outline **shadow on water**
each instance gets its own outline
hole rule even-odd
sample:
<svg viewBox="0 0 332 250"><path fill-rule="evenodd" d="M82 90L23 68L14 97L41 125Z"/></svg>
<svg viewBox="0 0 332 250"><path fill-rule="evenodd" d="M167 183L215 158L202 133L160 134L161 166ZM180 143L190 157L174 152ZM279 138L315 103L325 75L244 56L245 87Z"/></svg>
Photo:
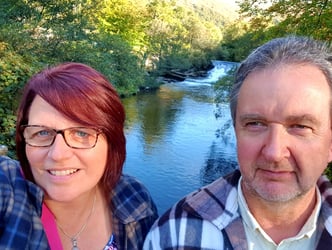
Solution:
<svg viewBox="0 0 332 250"><path fill-rule="evenodd" d="M162 140L164 134L169 132L165 130L172 130L171 125L176 123L177 118L177 114L180 110L181 105L179 103L185 94L179 91L171 91L166 88L162 88L156 92L139 94L135 96L130 97L123 100L124 105L126 109L126 128L127 132L133 128L138 127L141 139L143 145L148 147L155 145L158 141Z"/></svg>
<svg viewBox="0 0 332 250"><path fill-rule="evenodd" d="M183 82L166 84L154 93L146 93L123 99L127 115L125 131L127 140L127 156L124 168L124 172L137 177L147 186L158 207L160 213L162 213L173 204L185 195L229 172L236 168L236 145L227 102L219 105L218 108L222 115L216 120L215 115L217 106L214 102L214 91L213 84L220 76L224 75L228 68L235 64L224 62L215 62L215 67L206 78L198 79L188 79Z"/></svg>
<svg viewBox="0 0 332 250"><path fill-rule="evenodd" d="M217 148L216 142L213 142L211 146L210 147L210 154L207 158L205 163L201 170L201 179L202 185L206 185L214 181L220 177L229 173L236 169L237 165L237 161L235 159L231 158L226 154L226 155L222 152L220 152Z"/></svg>

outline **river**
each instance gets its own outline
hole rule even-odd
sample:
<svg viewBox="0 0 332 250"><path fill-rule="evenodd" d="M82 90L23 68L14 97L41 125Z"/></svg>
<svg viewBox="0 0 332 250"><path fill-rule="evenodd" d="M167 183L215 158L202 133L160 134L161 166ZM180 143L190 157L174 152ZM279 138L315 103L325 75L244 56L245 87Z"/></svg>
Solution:
<svg viewBox="0 0 332 250"><path fill-rule="evenodd" d="M199 79L187 79L182 82L169 83L162 85L160 89L152 93L145 93L123 99L127 115L125 131L127 142L127 157L123 172L134 176L144 183L149 190L161 214L178 200L187 194L225 174L236 168L236 144L230 116L228 103L220 104L222 116L217 119L215 115L218 106L214 101L215 93L213 85L233 64L228 62L214 61L215 66L209 73L207 77Z"/></svg>

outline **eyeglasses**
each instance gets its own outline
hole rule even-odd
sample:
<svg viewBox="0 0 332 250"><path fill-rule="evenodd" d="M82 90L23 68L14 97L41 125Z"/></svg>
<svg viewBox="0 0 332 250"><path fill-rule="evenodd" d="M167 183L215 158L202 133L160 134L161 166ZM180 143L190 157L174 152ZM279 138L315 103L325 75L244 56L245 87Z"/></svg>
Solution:
<svg viewBox="0 0 332 250"><path fill-rule="evenodd" d="M24 125L20 127L22 127L23 131L23 135L27 144L34 147L47 147L51 146L54 142L57 134L61 134L63 137L65 142L69 147L77 149L88 149L93 148L96 144L99 136L102 132L101 130L96 128L82 127L73 127L60 130L53 129L45 126L35 125Z"/></svg>

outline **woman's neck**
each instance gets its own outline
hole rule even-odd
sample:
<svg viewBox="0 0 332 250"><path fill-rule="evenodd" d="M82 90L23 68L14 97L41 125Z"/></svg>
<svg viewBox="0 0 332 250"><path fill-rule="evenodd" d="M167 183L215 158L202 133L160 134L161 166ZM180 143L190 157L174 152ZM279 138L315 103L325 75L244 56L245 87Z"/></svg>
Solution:
<svg viewBox="0 0 332 250"><path fill-rule="evenodd" d="M111 212L107 202L102 191L96 188L96 189L90 191L74 200L66 202L59 202L45 198L45 203L53 214L55 218L60 238L64 249L72 249L73 245L73 238L74 238L80 250L89 249L103 249L112 234L112 227Z"/></svg>

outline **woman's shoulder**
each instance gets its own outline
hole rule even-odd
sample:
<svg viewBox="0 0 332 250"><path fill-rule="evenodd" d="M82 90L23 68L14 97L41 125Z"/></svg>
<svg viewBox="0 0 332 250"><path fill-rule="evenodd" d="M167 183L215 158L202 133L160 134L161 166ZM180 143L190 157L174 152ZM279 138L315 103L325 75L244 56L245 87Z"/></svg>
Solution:
<svg viewBox="0 0 332 250"><path fill-rule="evenodd" d="M135 177L128 175L123 175L125 174L121 175L119 180L114 188L115 195L119 196L130 197L134 198L135 197L140 197L144 200L148 200L151 199L150 193L143 183Z"/></svg>
<svg viewBox="0 0 332 250"><path fill-rule="evenodd" d="M0 224L3 228L0 235L0 249L19 249L25 246L30 249L49 249L48 244L40 219L42 199L43 195L41 189L25 180L21 172L19 162L7 157L0 156Z"/></svg>
<svg viewBox="0 0 332 250"><path fill-rule="evenodd" d="M13 180L18 177L19 178L23 178L21 174L20 173L20 169L19 164L17 161L5 156L0 156L0 172L1 176L5 176L11 180Z"/></svg>
<svg viewBox="0 0 332 250"><path fill-rule="evenodd" d="M24 197L26 197L27 185L28 185L22 174L18 161L12 159L6 156L0 156L0 185L1 189L0 192L2 197L4 195L9 197L9 193L13 193L11 194L14 195L14 193L19 193Z"/></svg>
<svg viewBox="0 0 332 250"><path fill-rule="evenodd" d="M112 201L114 209L113 213L122 221L126 223L139 220L147 217L156 216L157 212L155 204L148 190L143 183L136 178L132 176L128 175L122 175L119 180L117 184L114 188L112 197Z"/></svg>

